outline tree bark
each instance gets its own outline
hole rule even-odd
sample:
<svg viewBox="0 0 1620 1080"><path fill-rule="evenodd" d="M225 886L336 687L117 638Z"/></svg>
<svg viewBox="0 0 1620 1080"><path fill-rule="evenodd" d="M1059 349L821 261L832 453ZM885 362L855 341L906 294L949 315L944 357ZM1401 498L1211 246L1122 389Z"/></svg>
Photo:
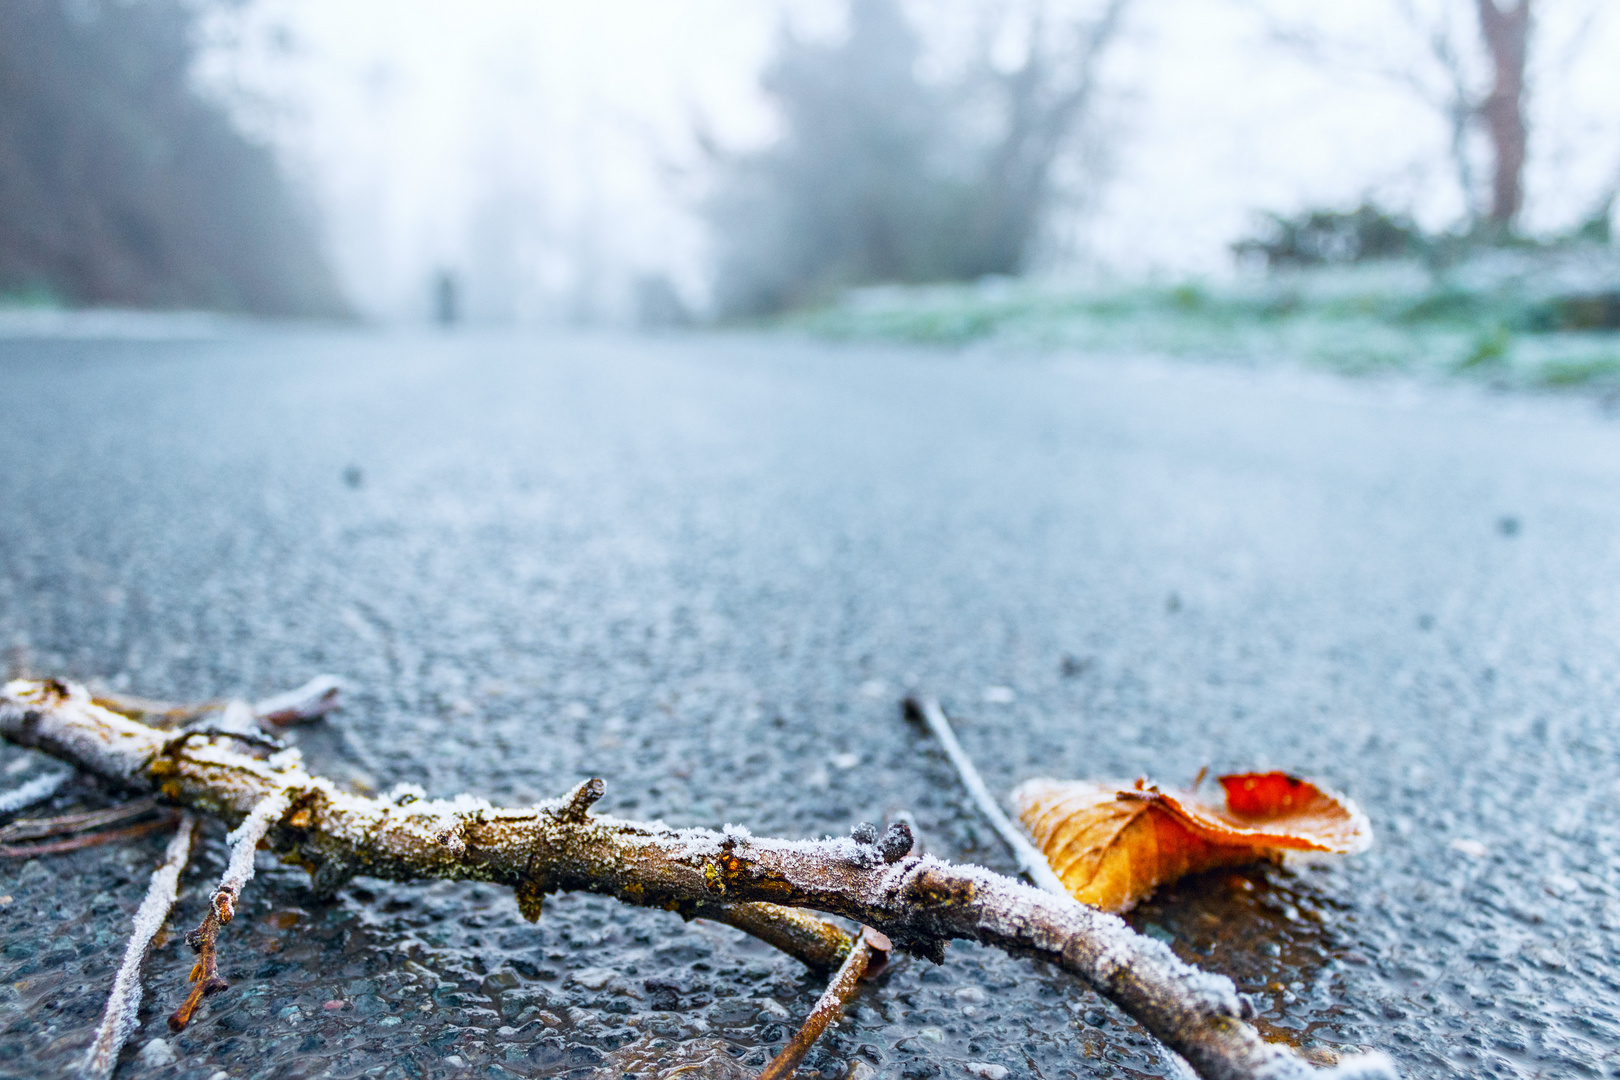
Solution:
<svg viewBox="0 0 1620 1080"><path fill-rule="evenodd" d="M1503 9L1496 0L1476 0L1483 38L1492 61L1494 76L1492 90L1478 108L1493 148L1494 160L1490 222L1504 231L1511 228L1523 205L1522 176L1527 154L1528 129L1524 113L1526 61L1531 18L1531 0L1517 0L1512 7Z"/></svg>

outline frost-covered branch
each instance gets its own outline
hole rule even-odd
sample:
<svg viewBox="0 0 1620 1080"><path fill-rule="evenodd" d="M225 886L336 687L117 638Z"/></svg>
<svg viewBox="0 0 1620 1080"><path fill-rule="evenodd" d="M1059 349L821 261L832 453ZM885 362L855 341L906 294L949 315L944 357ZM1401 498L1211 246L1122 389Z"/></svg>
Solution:
<svg viewBox="0 0 1620 1080"><path fill-rule="evenodd" d="M47 799L56 794L71 776L72 772L60 772L40 776L23 784L16 788L0 794L0 815L18 812Z"/></svg>
<svg viewBox="0 0 1620 1080"><path fill-rule="evenodd" d="M169 1018L169 1027L176 1033L185 1027L205 996L228 988L228 982L219 974L217 966L217 940L220 930L232 920L241 891L253 876L255 852L271 826L280 820L289 809L288 790L280 789L265 795L236 829L226 837L231 850L227 868L210 900L208 911L199 927L187 935L186 940L199 957L190 975L193 988L183 1003Z"/></svg>
<svg viewBox="0 0 1620 1080"><path fill-rule="evenodd" d="M142 996L140 969L150 945L165 921L177 895L179 877L189 857L194 825L193 815L184 814L168 847L163 863L152 873L148 890L134 916L132 933L95 1037L81 1067L81 1075L87 1080L106 1080L115 1070L119 1053L138 1024L138 1012Z"/></svg>
<svg viewBox="0 0 1620 1080"><path fill-rule="evenodd" d="M885 933L898 948L940 961L950 939L973 940L1052 963L1097 989L1210 1080L1320 1076L1291 1050L1266 1043L1245 1019L1232 982L1185 965L1162 943L1137 935L1118 917L1039 891L988 870L910 854L899 833L868 844L852 838L796 841L752 837L746 829L678 829L591 813L579 794L525 808L502 808L468 795L433 801L405 788L382 800L352 795L305 771L296 749L261 760L234 749L230 739L172 740L170 736L93 704L86 690L55 681L13 681L0 692L0 736L46 752L136 791L157 791L174 803L239 823L268 797L283 794L288 810L268 827L267 842L286 861L310 871L317 890L331 892L357 873L394 880L430 878L483 880L512 887L525 917L538 919L543 895L566 890L606 894L630 904L701 916L729 904L774 904L838 914ZM1340 1065L1338 1076L1395 1076L1387 1058L1376 1056Z"/></svg>

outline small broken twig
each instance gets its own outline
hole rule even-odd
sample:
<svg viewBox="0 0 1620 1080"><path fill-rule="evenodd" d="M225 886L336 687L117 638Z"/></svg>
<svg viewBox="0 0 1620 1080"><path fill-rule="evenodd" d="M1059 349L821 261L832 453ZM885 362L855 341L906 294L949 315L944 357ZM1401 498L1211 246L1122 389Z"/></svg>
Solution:
<svg viewBox="0 0 1620 1080"><path fill-rule="evenodd" d="M22 819L0 828L0 844L10 844L19 841L41 840L49 837L88 832L140 817L157 809L160 802L155 795L129 801L108 809L77 813L42 819Z"/></svg>
<svg viewBox="0 0 1620 1080"><path fill-rule="evenodd" d="M1014 855L1020 872L1043 891L1066 897L1071 896L1044 856L1006 815L995 801L973 763L959 743L939 702L932 698L921 700L907 697L902 706L908 720L923 721L942 747L970 796Z"/></svg>
<svg viewBox="0 0 1620 1080"><path fill-rule="evenodd" d="M269 794L259 801L240 826L226 837L231 849L228 866L210 900L209 910L199 927L186 936L187 942L199 956L191 974L193 990L168 1020L171 1030L177 1032L185 1027L205 996L227 988L229 984L217 971L217 939L220 929L231 921L242 889L254 875L254 853L268 831L289 810L290 798L284 789Z"/></svg>
<svg viewBox="0 0 1620 1080"><path fill-rule="evenodd" d="M132 933L95 1037L81 1067L81 1075L87 1080L106 1080L114 1071L120 1051L138 1024L138 1012L143 992L140 969L152 941L163 924L177 896L179 877L188 859L194 830L194 817L184 813L168 846L163 863L152 873L148 890L134 916Z"/></svg>
<svg viewBox="0 0 1620 1080"><path fill-rule="evenodd" d="M860 981L870 972L874 974L884 966L892 945L887 937L869 927L863 926L849 954L808 1016L799 1030L779 1054L762 1071L758 1080L787 1080L826 1028L839 1014L854 994Z"/></svg>
<svg viewBox="0 0 1620 1080"><path fill-rule="evenodd" d="M30 858L42 855L60 854L119 841L134 839L170 826L175 822L175 815L171 814L164 817L123 828L86 833L63 840L44 843L13 845L0 845L0 858Z"/></svg>

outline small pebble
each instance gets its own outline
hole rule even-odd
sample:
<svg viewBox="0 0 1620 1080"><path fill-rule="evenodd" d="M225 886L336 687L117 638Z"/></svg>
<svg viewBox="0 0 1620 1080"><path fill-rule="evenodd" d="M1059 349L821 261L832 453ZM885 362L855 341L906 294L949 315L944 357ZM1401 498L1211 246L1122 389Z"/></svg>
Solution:
<svg viewBox="0 0 1620 1080"><path fill-rule="evenodd" d="M175 1052L163 1038L154 1038L147 1043L138 1054L138 1059L143 1066L149 1069L160 1068L174 1063L177 1059Z"/></svg>
<svg viewBox="0 0 1620 1080"><path fill-rule="evenodd" d="M329 1000L323 1003L322 1008L329 1011L334 1011L342 1009L345 1005L345 1001L335 999Z"/></svg>
<svg viewBox="0 0 1620 1080"><path fill-rule="evenodd" d="M600 967L583 969L574 973L571 977L573 982L586 989L594 991L602 990L614 977L613 969Z"/></svg>
<svg viewBox="0 0 1620 1080"><path fill-rule="evenodd" d="M969 1075L980 1078L980 1080L1006 1080L1010 1073L1007 1067L996 1064L979 1062L965 1062L963 1068Z"/></svg>

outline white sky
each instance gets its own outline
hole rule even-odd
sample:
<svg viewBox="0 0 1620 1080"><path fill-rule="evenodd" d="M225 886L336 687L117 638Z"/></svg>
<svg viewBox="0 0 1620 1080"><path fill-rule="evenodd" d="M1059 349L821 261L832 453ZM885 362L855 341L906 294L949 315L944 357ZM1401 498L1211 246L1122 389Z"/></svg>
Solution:
<svg viewBox="0 0 1620 1080"><path fill-rule="evenodd" d="M322 215L334 261L356 305L383 320L424 318L432 272L446 266L462 277L471 315L487 319L624 318L636 274L666 273L690 300L701 303L708 269L703 231L690 210L703 184L692 132L699 118L731 146L768 140L774 121L756 83L784 18L811 34L837 34L842 0L259 0L256 19L204 74L238 90L247 115L280 146ZM1439 114L1378 69L1424 72L1423 41L1398 14L1403 1L1432 21L1444 8L1460 14L1458 41L1477 54L1470 0L1367 0L1327 6L1314 0L1137 0L1110 63L1103 122L1109 180L1085 215L1067 223L1080 266L1129 276L1219 274L1230 268L1226 245L1250 226L1255 210L1351 203L1369 192L1438 226L1454 221L1462 209ZM1620 177L1620 8L1615 0L1540 0L1527 224L1538 229L1563 227ZM914 15L944 56L953 33L993 0L909 0ZM1315 60L1274 42L1266 31L1275 24L1317 26L1330 44ZM276 25L288 29L292 51L269 48Z"/></svg>

